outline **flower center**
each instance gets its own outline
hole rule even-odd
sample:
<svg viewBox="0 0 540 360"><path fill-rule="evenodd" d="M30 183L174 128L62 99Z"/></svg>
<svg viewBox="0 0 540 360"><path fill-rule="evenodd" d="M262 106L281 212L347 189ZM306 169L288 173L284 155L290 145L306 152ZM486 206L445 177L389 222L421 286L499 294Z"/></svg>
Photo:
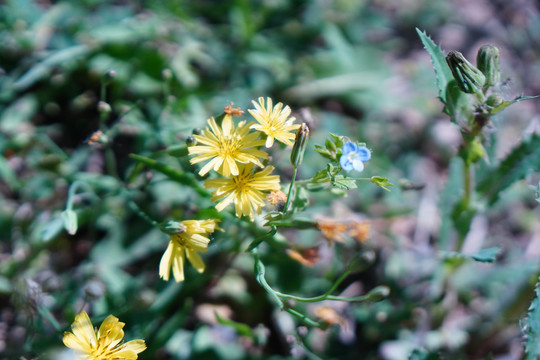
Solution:
<svg viewBox="0 0 540 360"><path fill-rule="evenodd" d="M239 137L236 136L232 137L224 137L221 142L219 150L221 155L225 157L229 156L233 156L237 153L239 146L238 138Z"/></svg>
<svg viewBox="0 0 540 360"><path fill-rule="evenodd" d="M242 193L246 192L249 187L249 183L250 177L248 176L244 176L240 175L234 178L234 179L236 187L238 192Z"/></svg>
<svg viewBox="0 0 540 360"><path fill-rule="evenodd" d="M352 162L356 159L360 157L359 156L356 152L349 152L351 153L347 154L347 159Z"/></svg>

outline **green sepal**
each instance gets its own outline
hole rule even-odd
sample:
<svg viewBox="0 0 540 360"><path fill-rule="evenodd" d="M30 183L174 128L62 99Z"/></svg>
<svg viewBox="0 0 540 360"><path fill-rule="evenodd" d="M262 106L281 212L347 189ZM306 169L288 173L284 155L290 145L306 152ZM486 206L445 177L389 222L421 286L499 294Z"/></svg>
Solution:
<svg viewBox="0 0 540 360"><path fill-rule="evenodd" d="M393 184L389 182L387 178L380 176L375 176L371 177L370 181L376 185L387 191L389 191L391 190L386 187L390 186L393 186Z"/></svg>

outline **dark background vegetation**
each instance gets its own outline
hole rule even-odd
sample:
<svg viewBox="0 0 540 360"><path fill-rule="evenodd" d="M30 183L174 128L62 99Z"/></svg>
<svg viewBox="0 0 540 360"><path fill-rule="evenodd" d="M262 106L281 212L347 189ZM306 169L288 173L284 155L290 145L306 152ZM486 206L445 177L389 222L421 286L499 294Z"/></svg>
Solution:
<svg viewBox="0 0 540 360"><path fill-rule="evenodd" d="M439 250L453 250L455 234L440 236L448 203L460 190L457 180L449 179L449 168L460 144L460 135L442 111L429 58L414 28L425 30L445 51L457 50L473 60L480 45L493 44L500 48L505 97L540 94L540 18L536 1L395 0L277 1L111 1L95 0L67 1L7 0L0 5L0 293L0 357L7 359L69 359L61 339L78 310L87 309L97 323L111 313L126 323L126 339L144 338L149 346L140 359L236 359L259 358L408 359L414 348L422 358L520 359L524 341L522 326L539 272L540 238L534 169L524 180L508 188L494 204L480 203L484 208L474 219L463 252L472 252L492 246L502 247L496 264L447 263L437 255ZM389 194L371 184L361 184L346 197L314 194L307 214L368 219L373 227L367 246L377 256L373 266L348 278L338 291L365 291L382 284L391 287L391 297L378 303L327 304L343 317L342 325L323 330L298 328L287 313L278 312L254 278L252 257L242 252L253 232L230 217L222 224L227 233L217 233L206 257L207 271L200 276L188 265L185 283L163 282L158 276L158 265L168 237L140 219L128 205L130 199L157 220L186 219L214 214L208 199L199 198L193 190L150 171L130 180L129 175L135 164L129 153L146 154L178 144L230 102L247 110L259 95L289 104L296 111L305 106L312 112L312 139L299 178L308 178L321 168L321 159L311 148L332 132L366 142L374 154L365 176L384 175L395 185ZM278 290L311 296L325 292L352 255L366 250L353 242L327 247L319 232L290 230L281 235L305 246L318 246L322 258L313 268L300 265L282 252L265 252L269 280ZM538 100L518 103L495 118L487 134L496 134L495 158L502 158L528 134L538 131ZM67 234L62 217L70 184L82 184L73 201L79 224L75 235ZM215 323L214 310L250 327L251 336L241 336L231 327ZM291 171L287 155L273 154L285 184ZM189 170L187 159L163 158L168 165ZM99 129L104 130L103 144L91 144L90 137ZM97 109L100 98L110 105L111 113L104 115ZM311 315L318 304L304 309Z"/></svg>

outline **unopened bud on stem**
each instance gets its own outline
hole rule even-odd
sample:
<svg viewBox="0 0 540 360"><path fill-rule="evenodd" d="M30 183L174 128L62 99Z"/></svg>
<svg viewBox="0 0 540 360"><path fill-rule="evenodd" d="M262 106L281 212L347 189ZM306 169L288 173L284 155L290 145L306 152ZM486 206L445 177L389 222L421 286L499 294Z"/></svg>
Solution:
<svg viewBox="0 0 540 360"><path fill-rule="evenodd" d="M477 67L485 76L486 79L484 87L488 87L496 85L500 80L499 58L500 54L498 48L492 45L485 45L480 48L477 55Z"/></svg>
<svg viewBox="0 0 540 360"><path fill-rule="evenodd" d="M298 167L302 163L304 154L308 140L309 136L309 128L306 123L302 123L299 129L296 134L295 142L292 150L290 159L291 163L294 167Z"/></svg>
<svg viewBox="0 0 540 360"><path fill-rule="evenodd" d="M470 94L481 93L483 89L486 80L484 74L477 68L467 61L461 53L456 51L452 51L446 56L446 60L457 83L457 84L462 91Z"/></svg>
<svg viewBox="0 0 540 360"><path fill-rule="evenodd" d="M175 221L167 221L162 223L161 224L160 222L159 227L161 231L168 235L176 235L182 233L186 231L186 227L183 223Z"/></svg>

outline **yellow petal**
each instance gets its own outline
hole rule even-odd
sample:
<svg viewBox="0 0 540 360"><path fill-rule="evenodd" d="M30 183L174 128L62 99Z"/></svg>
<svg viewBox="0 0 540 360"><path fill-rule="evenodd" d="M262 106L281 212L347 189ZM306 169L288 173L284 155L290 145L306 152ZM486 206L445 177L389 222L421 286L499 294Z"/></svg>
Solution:
<svg viewBox="0 0 540 360"><path fill-rule="evenodd" d="M77 351L88 354L92 352L92 349L90 345L86 342L81 341L81 339L77 338L73 333L69 332L65 332L63 338L63 342L65 346L74 350Z"/></svg>
<svg viewBox="0 0 540 360"><path fill-rule="evenodd" d="M223 132L226 137L230 136L234 129L232 118L232 116L230 115L226 115L223 120L222 123L222 128Z"/></svg>
<svg viewBox="0 0 540 360"><path fill-rule="evenodd" d="M138 358L137 354L145 350L146 346L144 340L134 340L126 343L119 347L117 351L113 355L112 359L119 359L134 360Z"/></svg>
<svg viewBox="0 0 540 360"><path fill-rule="evenodd" d="M72 325L73 334L78 338L80 342L88 344L90 346L95 346L97 343L96 335L92 324L88 315L85 311L84 311L76 315L75 319Z"/></svg>
<svg viewBox="0 0 540 360"><path fill-rule="evenodd" d="M186 249L186 251L187 257L190 262L196 269L199 273L202 273L205 269L205 265L202 259L198 253L192 250L188 249Z"/></svg>
<svg viewBox="0 0 540 360"><path fill-rule="evenodd" d="M112 315L109 315L102 323L98 331L98 340L103 347L113 347L117 345L121 341L124 336L124 332L122 329L125 325L125 323L119 321L119 319Z"/></svg>
<svg viewBox="0 0 540 360"><path fill-rule="evenodd" d="M174 252L172 260L172 269L174 277L176 282L180 282L184 280L184 268L183 270L184 262L184 254L183 247L182 249L178 249Z"/></svg>
<svg viewBox="0 0 540 360"><path fill-rule="evenodd" d="M159 273L160 277L167 281L169 280L169 277L171 265L171 259L174 245L172 241L170 241L166 250L161 259L159 267Z"/></svg>

